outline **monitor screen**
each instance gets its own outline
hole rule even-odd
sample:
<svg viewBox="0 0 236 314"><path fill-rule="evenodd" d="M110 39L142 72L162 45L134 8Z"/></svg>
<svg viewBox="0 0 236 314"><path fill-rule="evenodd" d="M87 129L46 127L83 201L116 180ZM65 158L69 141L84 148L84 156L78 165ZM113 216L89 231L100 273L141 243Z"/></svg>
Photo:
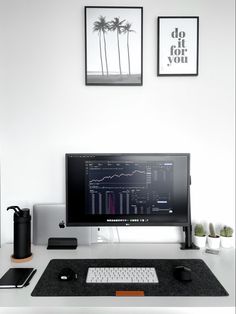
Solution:
<svg viewBox="0 0 236 314"><path fill-rule="evenodd" d="M66 154L66 217L68 226L136 226L140 225L161 226L184 226L188 225L190 220L189 213L189 198L190 172L189 168L190 160L190 154Z"/></svg>

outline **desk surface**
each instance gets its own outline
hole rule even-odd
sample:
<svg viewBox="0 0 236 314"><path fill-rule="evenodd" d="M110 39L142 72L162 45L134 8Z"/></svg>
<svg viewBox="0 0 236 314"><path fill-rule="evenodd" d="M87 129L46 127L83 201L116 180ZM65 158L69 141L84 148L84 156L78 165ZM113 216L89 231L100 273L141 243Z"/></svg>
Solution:
<svg viewBox="0 0 236 314"><path fill-rule="evenodd" d="M47 250L45 246L32 246L33 258L30 262L18 264L11 262L10 257L12 253L12 245L4 245L0 250L0 277L11 267L35 267L37 271L29 286L21 289L0 289L0 307L52 307L59 306L68 307L89 308L100 307L104 308L111 307L124 307L128 308L133 307L227 307L235 307L235 249L222 249L219 255L206 254L203 250L194 250L184 251L180 249L178 244L169 244L137 243L133 244L123 243L108 244L100 243L89 246L81 246L74 250ZM229 293L229 297L129 297L55 297L31 297L31 293L46 267L49 261L55 258L67 258L71 259L86 258L122 258L173 259L185 259L198 258L203 259L221 283Z"/></svg>

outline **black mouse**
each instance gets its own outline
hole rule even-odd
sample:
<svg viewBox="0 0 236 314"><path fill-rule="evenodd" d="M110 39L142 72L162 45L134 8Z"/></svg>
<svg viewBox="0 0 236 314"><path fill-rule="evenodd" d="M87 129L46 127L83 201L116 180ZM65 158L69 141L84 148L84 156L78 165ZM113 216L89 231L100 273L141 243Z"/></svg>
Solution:
<svg viewBox="0 0 236 314"><path fill-rule="evenodd" d="M70 268L65 268L61 269L61 270L58 275L58 279L62 281L69 281L77 279L77 274Z"/></svg>
<svg viewBox="0 0 236 314"><path fill-rule="evenodd" d="M182 281L191 281L192 279L192 273L191 269L185 266L181 266L183 265L174 267L173 274L176 279Z"/></svg>

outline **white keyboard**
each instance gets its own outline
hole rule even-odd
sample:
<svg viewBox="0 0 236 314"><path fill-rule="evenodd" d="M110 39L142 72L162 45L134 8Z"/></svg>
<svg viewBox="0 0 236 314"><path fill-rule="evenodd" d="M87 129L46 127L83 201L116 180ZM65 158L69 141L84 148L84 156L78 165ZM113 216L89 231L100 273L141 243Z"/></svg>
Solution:
<svg viewBox="0 0 236 314"><path fill-rule="evenodd" d="M99 268L93 267L89 267L86 280L86 283L158 283L158 279L155 268L151 267L97 267Z"/></svg>

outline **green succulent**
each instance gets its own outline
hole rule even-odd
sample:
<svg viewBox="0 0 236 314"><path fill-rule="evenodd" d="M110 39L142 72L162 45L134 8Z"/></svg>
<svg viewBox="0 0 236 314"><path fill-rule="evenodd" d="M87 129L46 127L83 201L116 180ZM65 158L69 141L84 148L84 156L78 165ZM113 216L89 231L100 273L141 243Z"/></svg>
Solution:
<svg viewBox="0 0 236 314"><path fill-rule="evenodd" d="M215 229L213 223L209 223L209 233L210 231L209 236L213 238L217 238L218 237L215 232Z"/></svg>
<svg viewBox="0 0 236 314"><path fill-rule="evenodd" d="M202 224L196 224L194 229L194 233L197 237L198 236L202 237L206 235L205 229L204 228Z"/></svg>
<svg viewBox="0 0 236 314"><path fill-rule="evenodd" d="M233 229L232 228L228 226L223 226L225 227L220 230L220 235L224 237L232 237L233 231Z"/></svg>

